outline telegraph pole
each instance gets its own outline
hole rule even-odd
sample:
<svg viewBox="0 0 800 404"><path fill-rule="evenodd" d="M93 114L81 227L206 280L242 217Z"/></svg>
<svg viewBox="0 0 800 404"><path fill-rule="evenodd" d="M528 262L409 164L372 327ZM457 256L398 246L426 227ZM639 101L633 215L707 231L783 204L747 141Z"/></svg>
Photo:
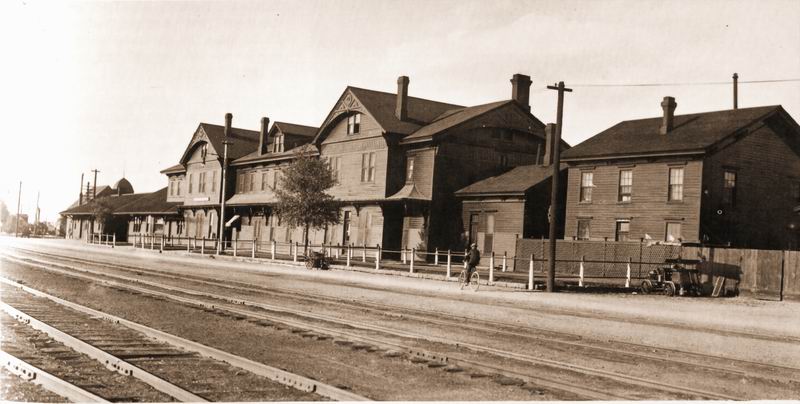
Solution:
<svg viewBox="0 0 800 404"><path fill-rule="evenodd" d="M100 171L96 169L92 169L94 170L90 170L94 173L93 193L93 199L97 198L96 197L96 191L97 175Z"/></svg>
<svg viewBox="0 0 800 404"><path fill-rule="evenodd" d="M564 92L572 92L572 89L566 88L562 80L556 86L546 86L549 89L558 91L557 118L555 137L552 142L553 156L553 167L550 212L549 245L549 257L546 287L548 292L555 292L556 247L557 226L559 206L558 195L560 168L560 146L563 118L563 108Z"/></svg>
<svg viewBox="0 0 800 404"><path fill-rule="evenodd" d="M222 245L224 241L225 217L226 182L227 155L228 145L232 143L229 140L232 122L232 113L226 113L225 118L224 135L224 139L223 143L224 147L223 156L223 160L221 169L222 185L220 191L220 203L219 226L217 249L218 256L223 250Z"/></svg>
<svg viewBox="0 0 800 404"><path fill-rule="evenodd" d="M15 226L15 237L18 237L20 213L20 209L21 191L22 181L19 182L18 201L17 210Z"/></svg>
<svg viewBox="0 0 800 404"><path fill-rule="evenodd" d="M40 211L39 207L40 191L37 191L37 198L35 216L34 231L34 235L36 235L38 231L39 219Z"/></svg>

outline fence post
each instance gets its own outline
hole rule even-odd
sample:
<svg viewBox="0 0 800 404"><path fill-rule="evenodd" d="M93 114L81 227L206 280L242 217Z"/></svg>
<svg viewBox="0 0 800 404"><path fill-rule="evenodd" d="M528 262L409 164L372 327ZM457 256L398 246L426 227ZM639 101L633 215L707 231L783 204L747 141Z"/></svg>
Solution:
<svg viewBox="0 0 800 404"><path fill-rule="evenodd" d="M271 259L274 260L275 260L276 250L276 242L277 241L273 240L271 242Z"/></svg>
<svg viewBox="0 0 800 404"><path fill-rule="evenodd" d="M579 286L582 287L584 286L584 262L585 256L581 256L581 258L579 270Z"/></svg>
<svg viewBox="0 0 800 404"><path fill-rule="evenodd" d="M253 241L252 247L252 251L251 258L255 260L256 252L257 238L254 238Z"/></svg>
<svg viewBox="0 0 800 404"><path fill-rule="evenodd" d="M160 243L160 252L164 253L163 252L165 245L164 235L162 233Z"/></svg>
<svg viewBox="0 0 800 404"><path fill-rule="evenodd" d="M406 255L405 248L401 248L401 260L402 264L406 264Z"/></svg>
<svg viewBox="0 0 800 404"><path fill-rule="evenodd" d="M362 262L366 263L366 246L364 243L362 246Z"/></svg>
<svg viewBox="0 0 800 404"><path fill-rule="evenodd" d="M638 277L641 278L642 267L643 255L643 250L644 238L640 238L639 258L638 273Z"/></svg>
<svg viewBox="0 0 800 404"><path fill-rule="evenodd" d="M234 232L233 249L233 256L236 257L237 257L238 253L238 232Z"/></svg>
<svg viewBox="0 0 800 404"><path fill-rule="evenodd" d="M414 248L413 247L411 251L410 266L410 273L414 273L414 268L416 249Z"/></svg>
<svg viewBox="0 0 800 404"><path fill-rule="evenodd" d="M437 266L438 266L439 262L439 253L438 246L435 250L434 265Z"/></svg>
<svg viewBox="0 0 800 404"><path fill-rule="evenodd" d="M534 275L533 271L534 255L532 254L530 255L529 268L529 275L528 286L528 290L533 290L534 288Z"/></svg>
<svg viewBox="0 0 800 404"><path fill-rule="evenodd" d="M608 237L604 237L603 252L603 259L602 272L602 276L605 277L606 273L607 250L607 247Z"/></svg>
<svg viewBox="0 0 800 404"><path fill-rule="evenodd" d="M112 247L113 248L115 248L116 244L116 234L113 234Z"/></svg>
<svg viewBox="0 0 800 404"><path fill-rule="evenodd" d="M204 255L205 239L205 237L202 237L201 242L201 255Z"/></svg>
<svg viewBox="0 0 800 404"><path fill-rule="evenodd" d="M452 250L448 249L447 254L447 269L446 275L448 279L451 277L451 251Z"/></svg>
<svg viewBox="0 0 800 404"><path fill-rule="evenodd" d="M346 267L348 267L348 269L351 265L351 250L350 245L347 245L346 256Z"/></svg>
<svg viewBox="0 0 800 404"><path fill-rule="evenodd" d="M294 247L293 252L293 262L297 262L298 242L294 242L293 247Z"/></svg>
<svg viewBox="0 0 800 404"><path fill-rule="evenodd" d="M187 235L187 252L190 252L191 247L191 243L189 238Z"/></svg>
<svg viewBox="0 0 800 404"><path fill-rule="evenodd" d="M150 244L151 246L151 250L154 250L154 237L155 239L154 235L150 235L149 237L151 242Z"/></svg>
<svg viewBox="0 0 800 404"><path fill-rule="evenodd" d="M494 252L492 252L490 257L489 270L489 282L490 284L494 282Z"/></svg>
<svg viewBox="0 0 800 404"><path fill-rule="evenodd" d="M377 255L379 263L382 259L382 248L379 243L376 245L378 255Z"/></svg>
<svg viewBox="0 0 800 404"><path fill-rule="evenodd" d="M467 269L468 265L468 252L469 251L465 250L464 255L463 264L463 268L466 269Z"/></svg>
<svg viewBox="0 0 800 404"><path fill-rule="evenodd" d="M629 256L627 264L627 271L625 287L628 288L630 287L631 275L631 259Z"/></svg>
<svg viewBox="0 0 800 404"><path fill-rule="evenodd" d="M507 266L507 253L505 250L504 253L502 263L502 272L506 272Z"/></svg>
<svg viewBox="0 0 800 404"><path fill-rule="evenodd" d="M375 252L375 269L378 270L380 269L380 247L378 247Z"/></svg>

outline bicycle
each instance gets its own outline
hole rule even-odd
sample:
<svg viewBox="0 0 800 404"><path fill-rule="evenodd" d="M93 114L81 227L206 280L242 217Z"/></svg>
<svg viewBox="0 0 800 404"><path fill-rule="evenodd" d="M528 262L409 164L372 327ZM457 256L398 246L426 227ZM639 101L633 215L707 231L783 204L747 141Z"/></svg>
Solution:
<svg viewBox="0 0 800 404"><path fill-rule="evenodd" d="M477 267L470 276L469 282L469 286L473 291L477 291L479 287L479 282L480 278L478 270L477 271ZM467 269L463 269L458 278L459 286L462 291L467 285L466 280Z"/></svg>
<svg viewBox="0 0 800 404"><path fill-rule="evenodd" d="M324 270L329 268L329 263L327 258L324 252L312 252L304 257L305 264L307 269L313 269L315 268Z"/></svg>

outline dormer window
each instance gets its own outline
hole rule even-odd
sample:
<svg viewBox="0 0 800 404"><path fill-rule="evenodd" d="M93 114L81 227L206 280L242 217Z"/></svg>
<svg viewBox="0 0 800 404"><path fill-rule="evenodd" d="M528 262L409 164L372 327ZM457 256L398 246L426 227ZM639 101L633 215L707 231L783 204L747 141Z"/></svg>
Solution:
<svg viewBox="0 0 800 404"><path fill-rule="evenodd" d="M357 113L348 117L347 126L347 134L354 134L359 133L360 129L361 118L361 114Z"/></svg>
<svg viewBox="0 0 800 404"><path fill-rule="evenodd" d="M277 134L274 141L273 148L273 152L277 153L279 152L283 152L284 150L284 135L282 134Z"/></svg>
<svg viewBox="0 0 800 404"><path fill-rule="evenodd" d="M413 180L414 164L415 160L413 156L408 158L407 167L407 171L406 182L410 182Z"/></svg>

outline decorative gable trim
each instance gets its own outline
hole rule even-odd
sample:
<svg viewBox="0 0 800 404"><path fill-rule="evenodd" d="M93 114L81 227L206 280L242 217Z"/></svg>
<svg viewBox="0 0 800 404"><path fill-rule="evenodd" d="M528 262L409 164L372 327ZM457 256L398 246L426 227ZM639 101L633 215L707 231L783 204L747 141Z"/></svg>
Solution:
<svg viewBox="0 0 800 404"><path fill-rule="evenodd" d="M341 116L350 114L356 112L369 115L381 128L382 132L386 132L385 130L358 98L352 92L349 87L344 92L330 112L321 126L315 138L312 143L317 144L322 142L330 131L333 125L338 121Z"/></svg>

